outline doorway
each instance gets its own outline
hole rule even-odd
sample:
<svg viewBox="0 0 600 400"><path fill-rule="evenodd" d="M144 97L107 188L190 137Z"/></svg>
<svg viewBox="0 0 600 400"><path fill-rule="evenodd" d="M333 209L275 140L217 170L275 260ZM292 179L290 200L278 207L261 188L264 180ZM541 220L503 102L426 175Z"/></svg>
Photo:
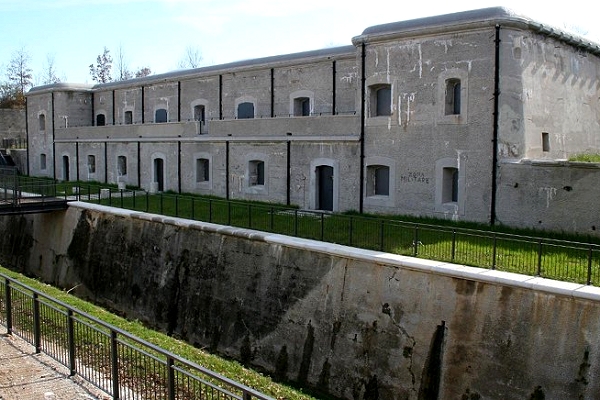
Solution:
<svg viewBox="0 0 600 400"><path fill-rule="evenodd" d="M157 185L157 191L159 192L163 192L164 190L164 160L161 158L158 158L154 159L154 181Z"/></svg>
<svg viewBox="0 0 600 400"><path fill-rule="evenodd" d="M62 180L65 181L69 181L70 179L70 173L69 168L70 164L69 161L69 157L65 155L62 159Z"/></svg>
<svg viewBox="0 0 600 400"><path fill-rule="evenodd" d="M332 166L325 165L321 165L316 167L317 189L316 199L317 201L316 208L320 210L329 211L333 211L334 186L333 175L334 170Z"/></svg>

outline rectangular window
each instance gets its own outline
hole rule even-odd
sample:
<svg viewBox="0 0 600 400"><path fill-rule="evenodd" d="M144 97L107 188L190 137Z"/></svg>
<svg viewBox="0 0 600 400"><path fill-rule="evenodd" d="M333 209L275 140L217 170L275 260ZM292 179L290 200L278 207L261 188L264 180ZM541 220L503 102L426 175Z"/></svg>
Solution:
<svg viewBox="0 0 600 400"><path fill-rule="evenodd" d="M127 175L127 158L124 156L118 156L117 168L117 172L118 176L123 176Z"/></svg>
<svg viewBox="0 0 600 400"><path fill-rule="evenodd" d="M42 170L46 170L47 167L46 154L42 153L41 155L40 153L40 169Z"/></svg>
<svg viewBox="0 0 600 400"><path fill-rule="evenodd" d="M88 158L88 171L90 174L94 174L96 171L95 155L88 155L87 160Z"/></svg>
<svg viewBox="0 0 600 400"><path fill-rule="evenodd" d="M45 114L40 114L39 117L39 130L41 131L45 131L45 124L46 126L45 119Z"/></svg>
<svg viewBox="0 0 600 400"><path fill-rule="evenodd" d="M128 125L133 123L133 112L131 111L125 111L124 118L124 124Z"/></svg>
<svg viewBox="0 0 600 400"><path fill-rule="evenodd" d="M370 87L370 114L372 117L381 116L390 116L392 107L391 89L391 85L386 84L384 85L375 85Z"/></svg>
<svg viewBox="0 0 600 400"><path fill-rule="evenodd" d="M238 105L237 114L238 119L249 119L254 118L254 104L250 102L245 102Z"/></svg>
<svg viewBox="0 0 600 400"><path fill-rule="evenodd" d="M309 116L310 114L310 99L307 97L300 97L294 99L294 116Z"/></svg>
<svg viewBox="0 0 600 400"><path fill-rule="evenodd" d="M461 81L458 79L449 79L446 81L445 106L445 115L459 115L461 112Z"/></svg>
<svg viewBox="0 0 600 400"><path fill-rule="evenodd" d="M550 150L550 142L549 133L547 132L542 132L542 151L545 152L549 152Z"/></svg>
<svg viewBox="0 0 600 400"><path fill-rule="evenodd" d="M264 162L259 160L250 161L249 170L249 185L251 186L264 185L265 177Z"/></svg>
<svg viewBox="0 0 600 400"><path fill-rule="evenodd" d="M208 159L197 159L196 162L196 181L197 183L204 182L208 182L209 180L209 168L210 164Z"/></svg>
<svg viewBox="0 0 600 400"><path fill-rule="evenodd" d="M168 122L168 114L166 109L157 109L155 112L155 123L164 123Z"/></svg>
<svg viewBox="0 0 600 400"><path fill-rule="evenodd" d="M443 168L443 174L442 181L443 179L442 194L442 203L458 202L458 180L459 176L457 168Z"/></svg>
<svg viewBox="0 0 600 400"><path fill-rule="evenodd" d="M380 195L381 196L389 196L389 167L382 165L371 165L367 167L367 195L370 196Z"/></svg>
<svg viewBox="0 0 600 400"><path fill-rule="evenodd" d="M198 105L194 106L194 119L195 121L204 122L205 120L205 106L203 105Z"/></svg>

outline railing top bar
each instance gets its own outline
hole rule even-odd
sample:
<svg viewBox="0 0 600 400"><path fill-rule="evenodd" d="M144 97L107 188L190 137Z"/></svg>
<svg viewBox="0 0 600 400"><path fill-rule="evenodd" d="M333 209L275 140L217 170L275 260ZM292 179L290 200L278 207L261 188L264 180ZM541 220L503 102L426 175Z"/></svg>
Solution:
<svg viewBox="0 0 600 400"><path fill-rule="evenodd" d="M78 310L67 304L57 299L55 299L7 275L0 273L0 277L29 291L36 294L41 297L86 318L103 327L111 330L119 335L149 348L166 357L174 360L183 365L186 365L197 370L205 375L218 380L262 400L275 400L249 387L199 365L190 361L186 360L143 339L135 336L82 311Z"/></svg>

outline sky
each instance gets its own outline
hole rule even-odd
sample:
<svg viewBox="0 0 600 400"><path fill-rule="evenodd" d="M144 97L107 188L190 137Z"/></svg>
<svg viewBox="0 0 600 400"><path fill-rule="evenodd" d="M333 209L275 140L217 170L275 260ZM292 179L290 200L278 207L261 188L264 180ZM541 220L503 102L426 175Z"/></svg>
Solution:
<svg viewBox="0 0 600 400"><path fill-rule="evenodd" d="M352 37L360 35L368 26L487 7L502 6L540 22L580 35L593 42L600 43L600 24L596 23L600 6L588 1L572 0L567 2L510 0L498 1L476 0L431 1L281 0L0 0L0 82L6 82L6 67L17 51L23 50L28 54L35 84L41 84L43 75L51 59L60 81L74 83L93 83L88 67L107 47L112 55L114 71L116 56L120 51L128 68L134 71L148 66L154 74L177 70L187 48L199 51L202 57L201 66L215 65L230 62L351 44Z"/></svg>

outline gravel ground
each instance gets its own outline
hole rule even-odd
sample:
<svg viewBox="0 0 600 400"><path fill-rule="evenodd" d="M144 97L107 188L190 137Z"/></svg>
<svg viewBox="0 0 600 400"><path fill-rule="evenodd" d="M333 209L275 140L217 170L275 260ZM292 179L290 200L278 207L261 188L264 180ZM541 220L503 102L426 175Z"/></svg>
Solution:
<svg viewBox="0 0 600 400"><path fill-rule="evenodd" d="M17 337L0 333L0 400L79 400L83 399L108 400L110 396L77 377L69 377L67 368L55 361L45 354L35 354L34 347Z"/></svg>

